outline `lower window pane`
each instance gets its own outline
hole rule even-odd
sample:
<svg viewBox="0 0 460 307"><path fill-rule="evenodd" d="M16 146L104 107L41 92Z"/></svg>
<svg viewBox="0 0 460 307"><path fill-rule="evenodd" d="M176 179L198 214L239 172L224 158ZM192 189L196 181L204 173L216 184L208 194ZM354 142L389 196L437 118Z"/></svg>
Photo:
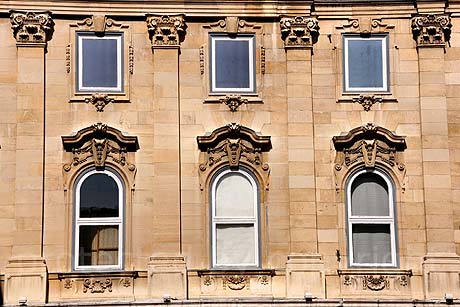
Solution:
<svg viewBox="0 0 460 307"><path fill-rule="evenodd" d="M353 224L352 227L353 253L353 262L356 264L387 264L392 263L391 241L390 226L389 224Z"/></svg>
<svg viewBox="0 0 460 307"><path fill-rule="evenodd" d="M80 226L79 241L79 260L78 264L81 266L88 265L118 265L118 232L119 230L117 225L95 225L89 226Z"/></svg>
<svg viewBox="0 0 460 307"><path fill-rule="evenodd" d="M254 226L255 225L227 224L216 225L216 265L256 265L255 253Z"/></svg>

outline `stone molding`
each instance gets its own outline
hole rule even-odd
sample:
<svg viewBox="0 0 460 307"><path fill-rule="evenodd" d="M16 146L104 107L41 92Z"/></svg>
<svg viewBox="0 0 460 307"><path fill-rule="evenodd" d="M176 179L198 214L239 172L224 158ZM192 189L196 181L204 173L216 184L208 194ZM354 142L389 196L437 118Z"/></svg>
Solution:
<svg viewBox="0 0 460 307"><path fill-rule="evenodd" d="M147 15L147 27L149 34L151 40L152 48L179 48L181 42L185 33L186 25L184 19L185 15Z"/></svg>
<svg viewBox="0 0 460 307"><path fill-rule="evenodd" d="M241 165L247 166L254 170L263 184L264 188L268 190L269 184L269 175L270 169L268 164L264 162L263 152L268 152L272 147L270 136L261 136L251 129L236 123L232 123L214 130L211 134L197 137L198 146L202 153L199 168L201 191L205 186L205 182L215 170L225 166L232 168L237 168Z"/></svg>
<svg viewBox="0 0 460 307"><path fill-rule="evenodd" d="M425 15L419 15L412 18L411 22L411 26L414 40L416 41L418 47L445 47L446 42L450 41L450 37L452 25L450 16L445 14L427 14Z"/></svg>
<svg viewBox="0 0 460 307"><path fill-rule="evenodd" d="M347 23L336 27L336 29L341 30L345 33L357 33L361 34L372 33L378 33L387 32L391 29L394 29L396 26L382 22L382 19L369 17L361 17L359 18L352 18L348 19Z"/></svg>
<svg viewBox="0 0 460 307"><path fill-rule="evenodd" d="M13 35L19 45L22 44L46 44L51 38L54 31L54 22L49 11L40 12L24 11L16 11L12 10L10 13L10 20L12 25Z"/></svg>
<svg viewBox="0 0 460 307"><path fill-rule="evenodd" d="M334 172L337 192L341 188L345 179L350 172L360 167L373 168L377 166L381 166L385 169L391 171L396 177L404 191L404 181L406 170L403 158L402 152L407 148L404 136L399 136L384 128L370 123L353 129L348 132L348 133L333 137L333 141L336 152L334 167Z"/></svg>
<svg viewBox="0 0 460 307"><path fill-rule="evenodd" d="M65 151L72 153L71 162L64 164L63 169L65 174L71 174L78 173L81 168L91 164L97 169L104 169L107 164L113 165L124 172L133 185L136 167L133 163L133 158L129 153L136 152L139 148L138 140L136 136L126 136L119 130L102 123L98 123L82 129L75 134L68 136L61 136Z"/></svg>
<svg viewBox="0 0 460 307"><path fill-rule="evenodd" d="M315 18L300 16L293 17L282 17L280 23L282 39L283 39L285 48L291 48L295 47L306 48L312 48L313 44L317 41L319 34L319 30L320 28L317 19Z"/></svg>

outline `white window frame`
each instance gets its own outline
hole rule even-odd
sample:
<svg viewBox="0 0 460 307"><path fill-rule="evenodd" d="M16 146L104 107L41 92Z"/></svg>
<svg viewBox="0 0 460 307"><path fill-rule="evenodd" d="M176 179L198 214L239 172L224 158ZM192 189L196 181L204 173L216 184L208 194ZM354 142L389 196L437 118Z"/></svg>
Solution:
<svg viewBox="0 0 460 307"><path fill-rule="evenodd" d="M348 35L344 34L343 36L344 54L343 58L344 66L344 86L345 92L388 92L389 90L389 82L388 59L388 35L384 34L376 34L369 37L362 37L358 35ZM362 40L366 40L381 41L382 55L382 77L383 83L382 87L351 87L349 83L349 79L348 42L355 40L355 41Z"/></svg>
<svg viewBox="0 0 460 307"><path fill-rule="evenodd" d="M124 244L123 240L124 236L124 186L120 178L111 171L107 170L98 170L94 169L84 173L78 180L75 189L75 203L74 238L74 266L75 270L97 270L118 269L122 269L123 263L123 250ZM116 217L80 218L80 191L83 183L87 178L94 174L106 174L116 182L118 189L119 215ZM80 226L104 226L106 225L111 225L118 226L118 263L115 265L79 265L79 244Z"/></svg>
<svg viewBox="0 0 460 307"><path fill-rule="evenodd" d="M257 182L251 174L240 167L238 170L227 169L221 172L213 179L211 187L211 228L212 264L212 268L230 268L234 267L236 268L249 267L260 268L259 249L260 249L259 230L259 190ZM242 174L247 179L248 179L253 189L254 200L254 214L250 217L216 217L216 192L218 184L222 178L233 173ZM223 225L226 224L253 225L254 229L254 256L255 262L251 264L234 263L232 264L223 264L217 263L217 244L216 239L217 229L217 225Z"/></svg>
<svg viewBox="0 0 460 307"><path fill-rule="evenodd" d="M94 33L88 32L77 32L77 44L78 48L77 53L77 79L76 90L78 93L93 92L99 92L118 93L123 91L123 33L107 33L103 36L98 36ZM95 87L83 86L83 47L82 49L84 39L104 40L105 39L115 39L117 42L117 87Z"/></svg>
<svg viewBox="0 0 460 307"><path fill-rule="evenodd" d="M396 241L395 222L394 209L395 205L394 200L394 186L388 175L377 169L370 170L364 169L353 174L348 182L346 191L347 197L347 226L349 258L350 266L357 267L397 267L397 252ZM355 179L363 173L372 173L381 177L387 185L388 191L388 196L389 216L352 216L352 185ZM357 263L354 261L353 242L353 225L361 225L377 224L390 225L391 263Z"/></svg>
<svg viewBox="0 0 460 307"><path fill-rule="evenodd" d="M256 78L255 73L255 34L240 34L235 37L231 37L225 34L210 34L211 50L210 49L211 57L211 93L247 93L252 94L256 92L255 81ZM215 70L216 66L215 51L215 45L216 41L227 41L225 40L232 41L238 40L241 41L248 41L249 43L248 54L249 52L249 88L220 88L216 86L216 75Z"/></svg>

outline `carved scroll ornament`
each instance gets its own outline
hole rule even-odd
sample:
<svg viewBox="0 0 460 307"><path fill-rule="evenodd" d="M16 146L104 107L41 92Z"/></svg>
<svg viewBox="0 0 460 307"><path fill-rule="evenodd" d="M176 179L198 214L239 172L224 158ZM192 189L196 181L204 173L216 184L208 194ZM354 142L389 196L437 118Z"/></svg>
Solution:
<svg viewBox="0 0 460 307"><path fill-rule="evenodd" d="M382 22L382 19L377 19L369 17L360 17L358 18L350 18L347 23L336 27L338 29L348 33L358 33L362 34L369 33L379 33L386 32L391 29L394 29L396 26Z"/></svg>
<svg viewBox="0 0 460 307"><path fill-rule="evenodd" d="M17 43L30 43L34 44L45 43L50 40L54 30L54 22L51 17L49 12L35 12L15 11L11 11L10 19L11 21L14 38L16 39Z"/></svg>
<svg viewBox="0 0 460 307"><path fill-rule="evenodd" d="M92 293L99 293L112 292L112 283L111 279L107 278L105 281L101 280L85 279L83 282L83 293L89 292Z"/></svg>
<svg viewBox="0 0 460 307"><path fill-rule="evenodd" d="M243 98L239 95L228 95L223 98L220 99L220 102L228 106L231 112L236 112L240 105L241 106L242 104L246 104L248 103L248 99Z"/></svg>
<svg viewBox="0 0 460 307"><path fill-rule="evenodd" d="M62 136L63 145L65 150L72 153L72 161L63 166L64 174L76 170L81 166L92 164L98 169L103 169L107 162L117 165L120 169L124 170L129 177L134 177L136 169L135 165L131 161L130 152L136 152L139 148L138 140L136 136L127 136L117 129L111 127L101 123L98 123L85 128L70 136Z"/></svg>
<svg viewBox="0 0 460 307"><path fill-rule="evenodd" d="M166 15L160 16L149 15L147 18L147 24L148 30L153 48L160 47L179 47L182 36L185 32L186 25L185 24L183 15L170 16Z"/></svg>
<svg viewBox="0 0 460 307"><path fill-rule="evenodd" d="M227 165L231 168L237 168L241 163L249 166L257 172L264 182L265 189L268 189L268 182L269 168L268 164L264 162L263 153L268 151L272 148L270 136L261 136L251 129L237 124L233 123L226 126L216 129L209 135L201 136L197 137L198 147L202 151L201 162L199 168L202 181L200 189L204 188L203 180L217 168Z"/></svg>
<svg viewBox="0 0 460 307"><path fill-rule="evenodd" d="M382 127L369 123L366 125L352 129L346 134L333 137L333 141L336 151L334 171L336 182L336 189L339 190L348 171L355 168L360 167L372 168L378 165L390 170L396 175L403 189L404 189L404 179L406 170L402 153L406 148L405 137L396 135L392 132Z"/></svg>
<svg viewBox="0 0 460 307"><path fill-rule="evenodd" d="M376 97L373 95L359 95L361 96L352 98L353 103L357 103L361 105L366 112L370 111L373 105L377 103L380 103L384 100L380 97Z"/></svg>
<svg viewBox="0 0 460 307"><path fill-rule="evenodd" d="M295 17L283 17L280 22L282 38L284 42L285 48L294 47L311 47L316 42L319 35L319 27L317 19L299 16Z"/></svg>
<svg viewBox="0 0 460 307"><path fill-rule="evenodd" d="M451 28L452 28L451 19L448 15L443 15L427 14L429 15L424 15L413 17L411 22L411 26L413 34L414 39L416 42L418 47L425 46L445 46L445 43L450 40Z"/></svg>
<svg viewBox="0 0 460 307"><path fill-rule="evenodd" d="M371 291L375 292L386 291L407 291L408 289L410 277L412 276L412 271L408 270L392 270L384 271L378 274L374 271L370 270L356 270L350 269L348 270L338 270L338 274L342 280L342 284L347 288L352 292L367 292Z"/></svg>
<svg viewBox="0 0 460 307"><path fill-rule="evenodd" d="M103 112L104 109L106 105L107 105L114 102L114 98L109 97L107 94L101 94L97 93L95 94L94 94L90 97L85 99L85 102L93 104L95 107L97 112Z"/></svg>

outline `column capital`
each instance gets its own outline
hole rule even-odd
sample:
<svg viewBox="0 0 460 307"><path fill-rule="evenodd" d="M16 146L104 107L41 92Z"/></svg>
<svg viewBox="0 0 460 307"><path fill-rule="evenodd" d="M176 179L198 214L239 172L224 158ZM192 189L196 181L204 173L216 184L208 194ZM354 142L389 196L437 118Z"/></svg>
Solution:
<svg viewBox="0 0 460 307"><path fill-rule="evenodd" d="M450 16L446 14L424 14L422 15L418 15L413 17L411 21L411 26L414 39L417 43L417 47L445 47L446 42L450 40L451 29L452 25Z"/></svg>
<svg viewBox="0 0 460 307"><path fill-rule="evenodd" d="M282 39L283 39L285 48L311 48L316 41L319 35L319 27L317 19L315 18L300 16L296 16L294 17L282 17L280 23Z"/></svg>
<svg viewBox="0 0 460 307"><path fill-rule="evenodd" d="M46 44L51 38L54 31L54 22L49 11L34 12L30 11L16 11L12 10L10 13L10 20L12 25L13 35L17 42L17 44L38 45Z"/></svg>
<svg viewBox="0 0 460 307"><path fill-rule="evenodd" d="M184 15L147 15L147 25L152 45L152 48L179 48L185 32L186 25L184 19Z"/></svg>

